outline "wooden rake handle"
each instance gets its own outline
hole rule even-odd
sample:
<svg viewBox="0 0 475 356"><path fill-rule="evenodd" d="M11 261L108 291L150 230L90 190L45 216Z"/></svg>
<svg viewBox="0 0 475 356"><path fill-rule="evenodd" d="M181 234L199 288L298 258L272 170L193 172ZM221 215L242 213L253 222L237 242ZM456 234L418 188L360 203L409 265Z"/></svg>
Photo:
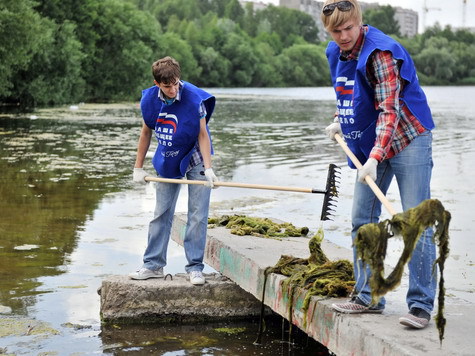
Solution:
<svg viewBox="0 0 475 356"><path fill-rule="evenodd" d="M287 191L292 192L315 193L325 194L327 191L310 188L291 187L285 186L262 185L258 184L251 184L231 182L214 182L215 186L219 187L223 186L224 187L247 188L254 189L270 190ZM166 183L184 184L205 185L206 181L197 180L177 179L163 178L146 176L145 179L147 181L152 181Z"/></svg>
<svg viewBox="0 0 475 356"><path fill-rule="evenodd" d="M368 174L365 178L366 182L380 201L384 206L389 213L393 216L397 213L396 212L389 201L371 177ZM335 139L339 144L356 167L360 170L363 166L358 159L348 147L346 143L343 139L339 134L335 134Z"/></svg>

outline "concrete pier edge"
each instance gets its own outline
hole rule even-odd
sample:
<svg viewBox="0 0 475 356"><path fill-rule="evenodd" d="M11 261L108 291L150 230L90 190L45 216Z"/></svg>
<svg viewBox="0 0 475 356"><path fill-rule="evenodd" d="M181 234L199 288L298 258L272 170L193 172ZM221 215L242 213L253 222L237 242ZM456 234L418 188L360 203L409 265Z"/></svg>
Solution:
<svg viewBox="0 0 475 356"><path fill-rule="evenodd" d="M289 319L289 310L292 310L292 323L337 355L382 355L389 356L412 355L474 355L475 308L474 303L446 294L445 316L447 320L444 342L440 345L438 332L432 319L428 327L422 330L410 329L399 324L398 318L407 313L404 285L387 295L388 302L383 315L365 314L352 315L336 313L331 308L331 304L342 299L331 299L313 296L305 317L302 308L306 290L297 290L294 295L292 307L288 305L288 295L280 289L284 276L270 273L266 283L265 304L283 317ZM245 290L261 300L265 268L276 264L281 255L291 255L295 257L307 258L309 254L308 245L309 238L289 238L281 241L251 236L240 236L232 235L229 230L223 227L208 229L207 245L205 255L205 262L216 270L236 283ZM322 249L330 259L352 259L352 251L323 240ZM175 217L171 238L182 246L186 224L186 216L178 213Z"/></svg>

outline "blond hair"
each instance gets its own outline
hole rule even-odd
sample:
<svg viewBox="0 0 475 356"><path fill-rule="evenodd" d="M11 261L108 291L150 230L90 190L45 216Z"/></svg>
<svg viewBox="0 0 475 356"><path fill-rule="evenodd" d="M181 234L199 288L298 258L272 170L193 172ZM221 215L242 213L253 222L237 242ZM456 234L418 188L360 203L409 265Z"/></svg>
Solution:
<svg viewBox="0 0 475 356"><path fill-rule="evenodd" d="M346 22L353 20L358 20L358 25L362 25L362 11L360 6L357 0L348 0L354 6L348 11L341 11L336 7L331 15L327 16L321 13L321 19L326 30L329 31L340 26ZM342 0L325 0L323 7L329 4L336 3L340 2Z"/></svg>

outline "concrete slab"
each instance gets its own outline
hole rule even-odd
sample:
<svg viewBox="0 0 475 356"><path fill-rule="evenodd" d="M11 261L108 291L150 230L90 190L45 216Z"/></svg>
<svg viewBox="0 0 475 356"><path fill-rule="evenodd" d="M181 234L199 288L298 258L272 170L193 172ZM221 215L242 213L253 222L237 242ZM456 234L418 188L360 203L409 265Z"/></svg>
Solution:
<svg viewBox="0 0 475 356"><path fill-rule="evenodd" d="M114 322L133 323L159 323L213 321L221 320L240 319L260 316L261 304L254 296L240 288L237 284L216 272L215 274L205 274L206 282L203 286L193 286L185 274L177 274L171 278L150 279L138 281L129 279L128 276L109 276L104 279L99 291L101 302L100 311L102 321L106 323Z"/></svg>
<svg viewBox="0 0 475 356"><path fill-rule="evenodd" d="M282 316L289 319L289 310L292 309L291 322L337 355L352 355L356 356L379 355L391 356L412 355L474 355L475 342L473 338L475 334L475 304L469 301L452 297L449 290L446 294L446 303L445 314L447 321L444 342L440 344L437 330L433 321L424 330L413 330L399 324L398 318L408 312L405 303L405 281L400 287L386 296L388 302L385 312L381 315L347 315L334 312L330 307L333 302L342 300L312 297L306 318L301 308L305 294L304 290L297 291L291 309L289 307L289 299L280 287L284 276L271 273L267 281L265 297L265 304ZM224 226L208 230L208 236L206 254L206 263L233 281L260 300L264 283L264 271L266 267L275 265L281 255L290 255L303 258L309 257L308 238L289 238L281 241L250 236L234 236ZM330 259L351 259L352 252L324 240L322 248ZM177 214L173 227L172 239L183 246L186 216Z"/></svg>

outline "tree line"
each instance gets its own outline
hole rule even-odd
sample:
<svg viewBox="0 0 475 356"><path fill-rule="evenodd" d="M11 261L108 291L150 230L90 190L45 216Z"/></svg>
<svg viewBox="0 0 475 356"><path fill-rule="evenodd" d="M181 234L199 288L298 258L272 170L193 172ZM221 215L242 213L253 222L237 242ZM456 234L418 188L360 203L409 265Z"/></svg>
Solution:
<svg viewBox="0 0 475 356"><path fill-rule="evenodd" d="M139 99L142 89L152 85L151 62L168 54L179 60L182 67L182 78L203 87L280 87L329 86L330 82L325 50L327 43L318 41L318 28L310 15L299 11L271 5L261 10L255 10L250 2L243 6L236 0L81 0L1 0L0 10L0 105L18 105L22 108L80 102L105 102ZM412 38L401 37L392 6L384 6L364 12L364 21L397 38L413 56L422 85L475 85L475 34L467 30L454 31L449 27L442 28L437 25Z"/></svg>

